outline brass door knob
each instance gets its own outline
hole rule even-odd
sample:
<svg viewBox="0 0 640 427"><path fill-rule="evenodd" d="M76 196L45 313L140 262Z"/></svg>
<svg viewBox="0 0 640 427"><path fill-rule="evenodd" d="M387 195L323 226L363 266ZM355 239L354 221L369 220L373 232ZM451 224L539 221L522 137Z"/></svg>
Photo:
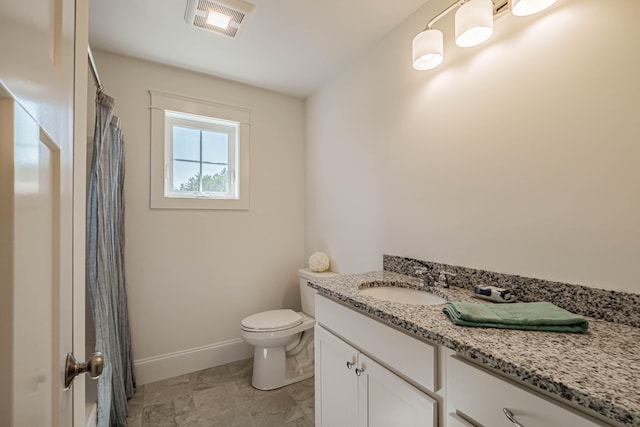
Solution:
<svg viewBox="0 0 640 427"><path fill-rule="evenodd" d="M104 365L104 358L103 354L99 352L94 352L87 362L79 363L72 353L68 353L66 357L65 370L65 390L69 389L75 377L80 374L88 373L92 379L97 379L102 373Z"/></svg>

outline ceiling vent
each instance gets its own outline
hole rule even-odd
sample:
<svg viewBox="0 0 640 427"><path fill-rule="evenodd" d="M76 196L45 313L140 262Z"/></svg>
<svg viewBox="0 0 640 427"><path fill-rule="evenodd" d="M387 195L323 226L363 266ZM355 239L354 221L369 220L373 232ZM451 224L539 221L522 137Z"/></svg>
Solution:
<svg viewBox="0 0 640 427"><path fill-rule="evenodd" d="M239 30L246 20L246 16L254 9L254 5L240 0L223 0L219 1L209 0L188 0L185 15L185 21L194 27L224 35L233 38L235 38Z"/></svg>

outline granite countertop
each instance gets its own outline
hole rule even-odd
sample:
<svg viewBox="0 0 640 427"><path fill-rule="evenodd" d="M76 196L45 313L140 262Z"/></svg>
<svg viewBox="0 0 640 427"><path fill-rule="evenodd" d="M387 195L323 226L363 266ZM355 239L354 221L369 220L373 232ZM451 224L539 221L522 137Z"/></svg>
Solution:
<svg viewBox="0 0 640 427"><path fill-rule="evenodd" d="M419 281L414 277L387 271L340 276L308 283L321 294L338 300L357 311L367 314L383 322L402 329L420 339L432 341L454 350L483 365L495 369L566 401L582 406L625 425L640 426L640 328L587 317L590 330L585 334L577 334L464 327L454 325L442 311L442 305L409 305L378 300L358 293L358 288L374 281L379 285L392 284L419 288ZM428 287L436 294L450 301L482 302L472 297L468 289L453 287L447 289Z"/></svg>

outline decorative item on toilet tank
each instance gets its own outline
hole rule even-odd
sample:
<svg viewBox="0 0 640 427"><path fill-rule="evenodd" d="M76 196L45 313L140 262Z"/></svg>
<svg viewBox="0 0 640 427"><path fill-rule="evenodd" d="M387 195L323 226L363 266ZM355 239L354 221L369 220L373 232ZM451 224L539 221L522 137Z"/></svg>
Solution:
<svg viewBox="0 0 640 427"><path fill-rule="evenodd" d="M325 253L321 252L315 252L309 257L308 261L309 269L314 272L324 272L329 270L330 266L330 262L329 258Z"/></svg>

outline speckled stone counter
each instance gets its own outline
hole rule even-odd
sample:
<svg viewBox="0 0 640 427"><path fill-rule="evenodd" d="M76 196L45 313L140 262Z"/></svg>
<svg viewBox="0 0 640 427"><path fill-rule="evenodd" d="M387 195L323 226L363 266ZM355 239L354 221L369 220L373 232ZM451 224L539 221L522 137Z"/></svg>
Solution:
<svg viewBox="0 0 640 427"><path fill-rule="evenodd" d="M487 367L495 369L566 401L585 407L621 424L640 427L640 328L589 317L589 331L585 334L574 334L463 327L454 325L442 311L442 305L411 305L383 301L358 293L360 287L392 285L419 288L419 279L394 272L384 271L340 276L331 279L319 280L309 284L321 294L340 301L355 310L373 317L384 323L395 326L420 339L432 341L454 350ZM432 291L450 301L479 301L471 296L469 289L453 286L447 289L428 287Z"/></svg>

